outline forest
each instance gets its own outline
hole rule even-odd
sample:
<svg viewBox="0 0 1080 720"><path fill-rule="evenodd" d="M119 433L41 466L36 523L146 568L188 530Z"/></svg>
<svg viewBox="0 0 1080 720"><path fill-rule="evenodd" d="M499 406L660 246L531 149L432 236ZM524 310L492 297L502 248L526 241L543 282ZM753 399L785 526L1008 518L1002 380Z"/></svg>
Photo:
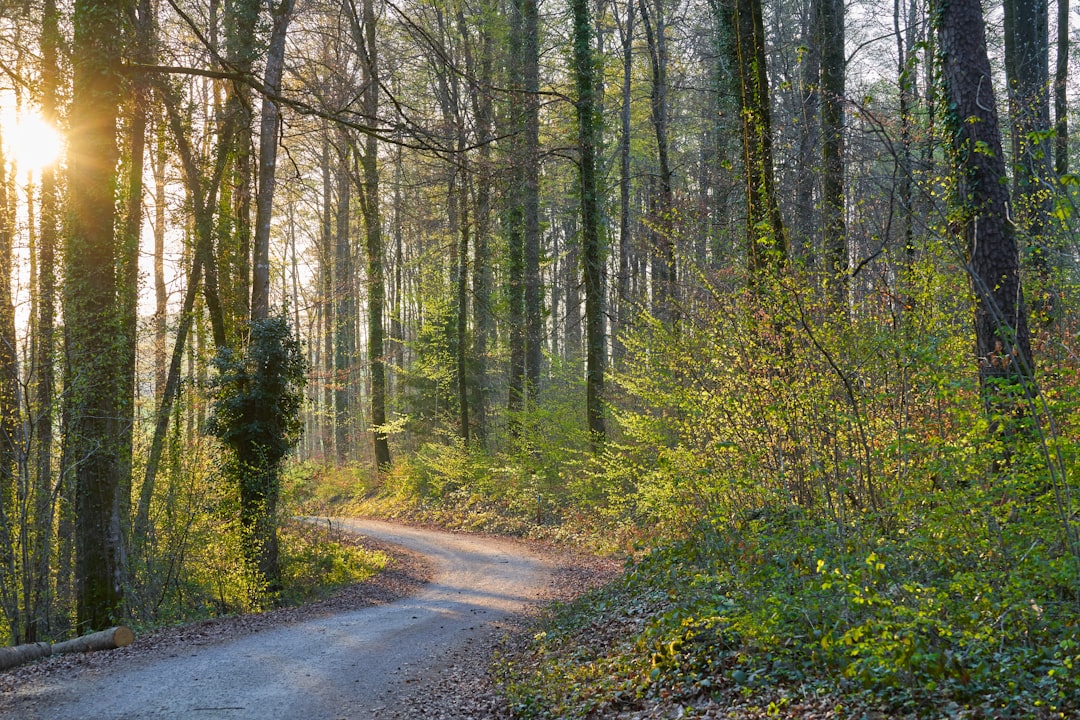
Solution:
<svg viewBox="0 0 1080 720"><path fill-rule="evenodd" d="M607 0L0 0L0 641L12 644L65 638L125 621L142 628L269 607L284 601L313 551L289 520L300 514L369 514L565 543L635 559L622 580L585 598L536 642L532 664L512 665L506 680L524 716L584 716L640 701L781 686L842 688L898 713L948 706L983 717L1061 717L1080 710L1080 354L1080 294L1075 72L1069 47L1079 19L1063 0ZM574 649L575 629L633 606L649 618L634 640Z"/></svg>

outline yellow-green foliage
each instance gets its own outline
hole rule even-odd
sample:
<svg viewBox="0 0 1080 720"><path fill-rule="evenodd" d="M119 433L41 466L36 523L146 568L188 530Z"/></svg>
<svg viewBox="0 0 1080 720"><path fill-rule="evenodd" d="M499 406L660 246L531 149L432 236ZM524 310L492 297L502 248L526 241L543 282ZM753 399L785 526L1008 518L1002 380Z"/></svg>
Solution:
<svg viewBox="0 0 1080 720"><path fill-rule="evenodd" d="M606 507L651 528L661 546L640 560L620 582L557 614L504 679L521 714L538 717L601 717L667 699L685 706L708 694L782 704L829 697L859 718L866 711L916 717L940 717L943 706L972 717L1075 717L1080 710L1080 558L1079 387L1080 362L1065 340L1076 337L1076 320L1064 316L1036 341L1040 395L1019 414L1020 432L994 433L979 394L971 338L968 291L962 275L931 257L902 278L903 295L863 296L854 315L815 301L808 279L793 276L752 293L716 282L690 301L677 330L653 324L625 339L631 356L620 375L615 412L622 435L606 454Z"/></svg>
<svg viewBox="0 0 1080 720"><path fill-rule="evenodd" d="M284 528L280 534L280 546L282 554L282 568L283 596L286 600L296 602L322 596L338 588L368 579L386 567L389 557L381 551L372 551L332 539L324 532L314 526L297 523Z"/></svg>

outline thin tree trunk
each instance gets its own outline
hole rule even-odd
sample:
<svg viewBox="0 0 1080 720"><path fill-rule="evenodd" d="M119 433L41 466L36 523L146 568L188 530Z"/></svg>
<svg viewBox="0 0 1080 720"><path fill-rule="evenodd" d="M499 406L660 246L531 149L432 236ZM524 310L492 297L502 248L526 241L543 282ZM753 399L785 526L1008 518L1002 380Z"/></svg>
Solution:
<svg viewBox="0 0 1080 720"><path fill-rule="evenodd" d="M796 185L795 215L791 237L793 258L802 260L807 267L813 267L816 259L816 247L819 243L818 207L815 198L815 190L820 178L819 166L822 156L819 150L820 132L819 113L820 105L821 55L821 6L825 0L807 0L803 5L803 44L806 48L802 57L802 71L800 75L800 97L798 135L798 153L799 161Z"/></svg>
<svg viewBox="0 0 1080 720"><path fill-rule="evenodd" d="M625 26L619 23L622 53L622 71L619 152L619 219L618 271L614 297L616 305L613 351L615 363L619 361L626 351L619 336L630 323L630 311L629 292L631 256L631 116L634 25L635 21L635 0L627 0Z"/></svg>
<svg viewBox="0 0 1080 720"><path fill-rule="evenodd" d="M49 566L52 554L54 508L53 497L53 433L56 336L55 330L56 294L55 253L59 237L60 222L57 177L54 165L42 169L40 185L40 227L38 239L37 314L34 338L36 376L33 411L36 420L37 438L35 493L35 517L38 533L34 550L35 584L31 606L38 609L28 620L27 641L36 641L43 626L47 628L49 623ZM42 72L41 81L42 93L41 102L42 116L47 122L55 123L57 118L58 86L59 77L58 56L61 40L58 15L55 0L45 0L41 36ZM66 572L62 565L57 570L59 585Z"/></svg>
<svg viewBox="0 0 1080 720"><path fill-rule="evenodd" d="M522 190L524 195L524 236L523 241L525 336L525 373L526 399L533 406L539 396L542 358L543 336L542 297L540 281L539 166L539 113L540 107L539 88L539 65L540 49L538 0L518 0L522 6L523 26L523 68L525 113L524 118L524 181Z"/></svg>
<svg viewBox="0 0 1080 720"><path fill-rule="evenodd" d="M345 451L337 449L336 439L338 422L334 394L337 384L334 347L335 330L334 315L335 293L335 275L334 188L331 164L332 150L329 125L324 123L322 146L322 208L321 245L319 249L321 290L319 306L321 323L323 392L321 400L322 410L321 415L322 425L320 434L323 440L322 450L325 458L333 457L340 458ZM339 160L339 173L347 174L349 168L340 166L345 161Z"/></svg>
<svg viewBox="0 0 1080 720"><path fill-rule="evenodd" d="M165 139L165 124L163 119L158 120L156 153L154 165L155 203L153 273L155 294L154 339L155 395L159 403L166 383L167 369L167 291L164 268L166 207L166 179L165 175L167 158Z"/></svg>
<svg viewBox="0 0 1080 720"><path fill-rule="evenodd" d="M256 207L256 223L252 246L253 253L252 290L250 309L250 320L255 321L266 319L269 314L270 267L269 254L269 245L274 193L276 184L276 165L281 114L276 102L270 97L280 94L284 65L287 30L292 17L294 0L281 0L272 17L273 24L264 73L263 85L265 94L262 101L259 144L258 188Z"/></svg>
<svg viewBox="0 0 1080 720"><path fill-rule="evenodd" d="M829 293L834 304L839 308L846 308L849 288L849 263L845 216L844 183L844 116L843 107L845 90L846 64L844 39L845 33L845 0L820 0L821 100L823 249Z"/></svg>
<svg viewBox="0 0 1080 720"><path fill-rule="evenodd" d="M371 382L370 397L373 447L376 467L380 472L390 466L391 460L388 437L384 428L386 421L386 382L383 320L385 300L384 259L380 205L378 159L378 138L370 133L365 137L364 150L359 155L362 177L359 181L359 197L365 221L369 310L368 315L368 354ZM377 48L377 31L373 0L362 0L362 16L357 18L355 6L351 5L354 37L360 52L363 69L362 103L365 115L372 124L377 122L379 103L379 70Z"/></svg>
<svg viewBox="0 0 1080 720"><path fill-rule="evenodd" d="M1057 48L1054 88L1055 146L1055 171L1060 176L1066 174L1069 166L1068 147L1069 142L1067 89L1069 54L1069 0L1057 0L1058 17L1057 22Z"/></svg>
<svg viewBox="0 0 1080 720"><path fill-rule="evenodd" d="M119 324L124 349L121 372L122 387L119 398L118 445L121 484L119 490L121 523L126 540L130 545L133 445L136 391L136 350L138 342L139 256L143 217L143 204L147 117L150 89L145 76L136 76L127 103L128 128L126 193L120 237L120 253L117 282L119 287ZM153 46L154 15L151 0L139 0L136 19L135 57L140 62L150 64L154 61Z"/></svg>
<svg viewBox="0 0 1080 720"><path fill-rule="evenodd" d="M474 372L472 409L476 435L482 443L487 438L489 382L487 375L487 357L489 340L493 334L493 320L491 310L491 265L489 255L489 238L491 230L491 144L493 137L493 111L491 98L487 88L491 86L493 69L493 38L485 17L481 21L481 56L479 62L479 86L470 83L470 89L478 140L480 144L479 155L475 176L476 200L472 280L473 308L473 350ZM459 25L465 26L464 17L459 15ZM470 77L476 77L474 70L469 72ZM475 64L470 58L469 65Z"/></svg>
<svg viewBox="0 0 1080 720"><path fill-rule="evenodd" d="M597 177L596 157L599 138L595 91L596 86L592 42L593 29L587 0L572 0L573 26L573 61L577 99L580 201L582 209L582 228L583 278L586 296L586 412L592 450L599 453L606 440L604 413L604 392L606 357L606 343L604 323L604 253L600 224L600 201Z"/></svg>
<svg viewBox="0 0 1080 720"><path fill-rule="evenodd" d="M344 464L354 457L354 422L352 416L352 407L355 399L356 339L356 289L351 229L351 203L349 167L351 154L344 137L338 158L336 223L334 260L333 307L334 324L333 337L334 419L336 456L339 464Z"/></svg>
<svg viewBox="0 0 1080 720"><path fill-rule="evenodd" d="M14 190L13 175L9 174L6 159L0 149L0 544L0 604L8 624L11 637L17 641L24 639L24 618L20 610L19 596L20 576L25 571L17 550L19 546L17 527L28 520L20 517L18 479L18 455L21 445L19 433L21 427L18 390L19 386L13 300L11 292L13 245L15 237Z"/></svg>
<svg viewBox="0 0 1080 720"><path fill-rule="evenodd" d="M226 153L218 153L213 175L205 189L199 167L185 130L185 125L177 109L177 99L171 96L171 90L158 84L158 92L171 128L194 211L195 247L192 256L192 265L182 306L179 326L167 377L155 416L155 425L135 516L133 536L141 542L148 538L151 530L149 514L169 420L178 391L185 345L194 320L194 303L202 280L208 278L207 262L212 260L213 224L213 210L227 163Z"/></svg>
<svg viewBox="0 0 1080 720"><path fill-rule="evenodd" d="M676 319L677 288L674 243L674 205L671 164L669 154L669 119L667 73L668 62L666 20L664 13L663 0L657 0L651 14L645 0L641 0L639 5L649 53L652 82L650 90L651 116L657 147L657 157L659 166L657 207L651 221L656 242L654 249L656 260L654 267L656 272L654 300L654 315L669 323Z"/></svg>

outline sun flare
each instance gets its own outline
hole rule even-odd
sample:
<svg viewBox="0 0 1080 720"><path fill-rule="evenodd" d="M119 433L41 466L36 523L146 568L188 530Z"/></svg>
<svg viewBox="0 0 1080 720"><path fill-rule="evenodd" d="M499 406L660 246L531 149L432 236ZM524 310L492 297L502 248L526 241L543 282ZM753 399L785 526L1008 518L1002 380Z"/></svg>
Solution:
<svg viewBox="0 0 1080 720"><path fill-rule="evenodd" d="M56 162L64 151L64 141L58 130L36 113L32 112L23 112L17 116L5 116L0 123L0 131L2 131L6 157L15 163L20 172L36 172Z"/></svg>

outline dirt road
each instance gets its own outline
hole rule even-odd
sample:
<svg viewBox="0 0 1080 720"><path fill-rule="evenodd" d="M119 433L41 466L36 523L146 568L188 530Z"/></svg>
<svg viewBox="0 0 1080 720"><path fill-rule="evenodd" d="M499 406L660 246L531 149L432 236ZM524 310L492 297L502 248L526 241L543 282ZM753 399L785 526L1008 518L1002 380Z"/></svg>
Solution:
<svg viewBox="0 0 1080 720"><path fill-rule="evenodd" d="M367 720L394 715L410 689L443 671L461 649L490 635L502 623L540 597L550 578L547 565L520 545L488 538L401 527L386 523L342 519L336 525L409 548L430 558L436 577L417 594L387 605L344 612L278 627L203 647L174 649L165 656L132 656L110 667L108 673L83 670L64 677L45 677L0 698L0 719L51 720L174 718L241 720Z"/></svg>

